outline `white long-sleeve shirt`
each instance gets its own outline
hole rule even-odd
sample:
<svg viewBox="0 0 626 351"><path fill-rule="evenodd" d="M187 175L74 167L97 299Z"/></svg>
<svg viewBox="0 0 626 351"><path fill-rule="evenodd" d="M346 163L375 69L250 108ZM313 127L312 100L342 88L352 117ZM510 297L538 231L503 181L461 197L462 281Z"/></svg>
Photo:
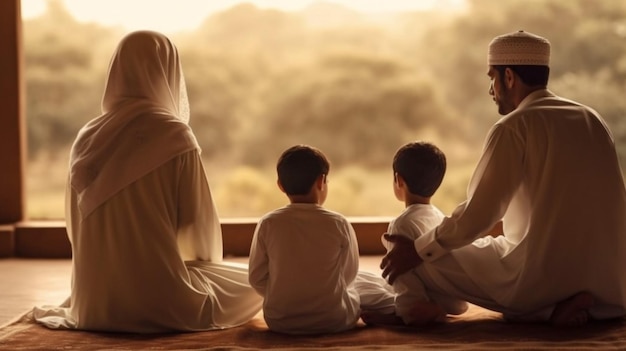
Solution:
<svg viewBox="0 0 626 351"><path fill-rule="evenodd" d="M614 314L623 315L626 304L626 275L622 272L626 264L626 193L612 135L599 115L588 107L556 96L546 89L528 95L517 109L497 122L489 133L482 157L469 184L467 200L437 227L415 241L416 250L426 263L431 262L455 249L452 253L472 280L498 303L520 313L530 312L553 304L583 290L591 292L599 306L613 306ZM503 218L504 235L496 238L487 237L473 241Z"/></svg>
<svg viewBox="0 0 626 351"><path fill-rule="evenodd" d="M252 242L249 261L249 283L264 299L263 308L264 318L270 329L281 332L296 334L335 332L352 328L358 320L360 313L360 300L356 289L352 286L358 271L358 245L354 230L349 222L339 214L325 209L315 204L295 203L276 210L264 216L257 225Z"/></svg>

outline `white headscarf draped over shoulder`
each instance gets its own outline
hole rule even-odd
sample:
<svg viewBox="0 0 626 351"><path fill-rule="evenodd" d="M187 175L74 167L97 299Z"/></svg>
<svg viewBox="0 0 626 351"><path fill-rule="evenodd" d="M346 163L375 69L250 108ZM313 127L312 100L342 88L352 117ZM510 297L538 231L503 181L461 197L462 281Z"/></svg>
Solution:
<svg viewBox="0 0 626 351"><path fill-rule="evenodd" d="M116 193L169 160L176 156L199 147L189 125L189 106L182 68L176 47L165 35L150 31L136 31L125 36L118 45L110 63L107 81L102 101L102 114L89 122L80 130L71 150L70 159L70 183L77 196L82 219Z"/></svg>

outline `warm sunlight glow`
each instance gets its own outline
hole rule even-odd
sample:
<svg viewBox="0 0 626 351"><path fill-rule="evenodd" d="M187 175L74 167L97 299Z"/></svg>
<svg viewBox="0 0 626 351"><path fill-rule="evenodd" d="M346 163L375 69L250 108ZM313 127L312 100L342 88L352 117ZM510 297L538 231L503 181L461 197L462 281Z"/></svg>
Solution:
<svg viewBox="0 0 626 351"><path fill-rule="evenodd" d="M255 0L251 1L227 0L208 1L204 0L180 0L176 1L152 0L110 0L104 1L62 0L72 15L80 21L122 26L128 30L143 29L155 29L166 31L190 30L196 28L208 15L228 8L239 3L251 3L260 8L272 8L285 11L300 11L313 4L315 0ZM353 10L366 13L383 13L405 11L417 11L435 8L461 9L466 0L388 0L384 1L376 0L333 0L327 2L342 5ZM47 0L22 0L22 13L24 18L31 18L41 14L45 11Z"/></svg>
<svg viewBox="0 0 626 351"><path fill-rule="evenodd" d="M29 219L61 219L64 215L64 201L70 148L81 126L100 113L102 92L110 56L121 37L134 30L151 30L164 33L176 43L183 65L191 112L190 124L201 147L203 161L219 215L223 218L255 218L285 204L286 198L276 185L275 162L284 149L295 144L309 144L322 150L331 162L329 193L325 206L346 216L398 216L405 204L394 197L391 161L400 145L417 140L431 141L444 151L449 165L442 184L432 201L447 214L466 198L467 185L482 150L485 136L499 116L489 91L485 69L488 44L496 34L522 29L547 37L556 49L551 61L550 87L554 92L595 108L613 130L621 164L626 168L626 101L623 97L626 68L625 25L626 1L605 1L602 6L589 6L589 0L533 0L533 11L528 11L528 1L446 0L20 0L23 20L28 156L26 187L26 205ZM559 26L555 28L553 19L559 17Z"/></svg>

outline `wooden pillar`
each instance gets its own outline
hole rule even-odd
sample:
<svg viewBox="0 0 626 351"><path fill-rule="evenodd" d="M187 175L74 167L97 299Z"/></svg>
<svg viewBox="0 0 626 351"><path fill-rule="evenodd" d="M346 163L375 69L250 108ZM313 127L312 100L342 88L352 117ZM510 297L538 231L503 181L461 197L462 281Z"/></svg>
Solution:
<svg viewBox="0 0 626 351"><path fill-rule="evenodd" d="M24 189L26 136L24 117L25 93L23 78L23 55L20 0L0 0L0 7L0 146L0 224L11 224L23 220L25 213L25 196Z"/></svg>

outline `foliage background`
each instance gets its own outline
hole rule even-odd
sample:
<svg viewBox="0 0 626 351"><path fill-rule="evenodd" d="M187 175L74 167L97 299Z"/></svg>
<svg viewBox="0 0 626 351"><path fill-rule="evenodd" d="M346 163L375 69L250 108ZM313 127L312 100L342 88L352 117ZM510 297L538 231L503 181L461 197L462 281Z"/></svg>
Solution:
<svg viewBox="0 0 626 351"><path fill-rule="evenodd" d="M396 216L404 206L393 197L390 162L396 150L406 142L420 139L435 142L448 156L448 173L433 202L448 214L463 199L466 186L488 130L499 117L488 92L486 53L488 42L496 35L522 29L547 37L552 43L552 68L549 88L558 94L592 106L602 114L613 131L622 163L626 166L626 79L626 2L607 0L469 0L464 12L420 11L382 15L366 14L327 2L315 2L300 13L263 9L244 3L209 16L196 30L168 34L178 46L182 59L192 111L191 125L202 147L205 166L221 217L256 217L287 202L275 184L275 162L282 150L301 142L321 148L331 160L330 191L326 206L349 216ZM49 0L47 11L42 16L24 21L26 69L28 148L27 210L30 218L62 218L68 150L80 126L100 113L100 102L108 61L118 41L126 32L121 28L76 21L60 0Z"/></svg>

